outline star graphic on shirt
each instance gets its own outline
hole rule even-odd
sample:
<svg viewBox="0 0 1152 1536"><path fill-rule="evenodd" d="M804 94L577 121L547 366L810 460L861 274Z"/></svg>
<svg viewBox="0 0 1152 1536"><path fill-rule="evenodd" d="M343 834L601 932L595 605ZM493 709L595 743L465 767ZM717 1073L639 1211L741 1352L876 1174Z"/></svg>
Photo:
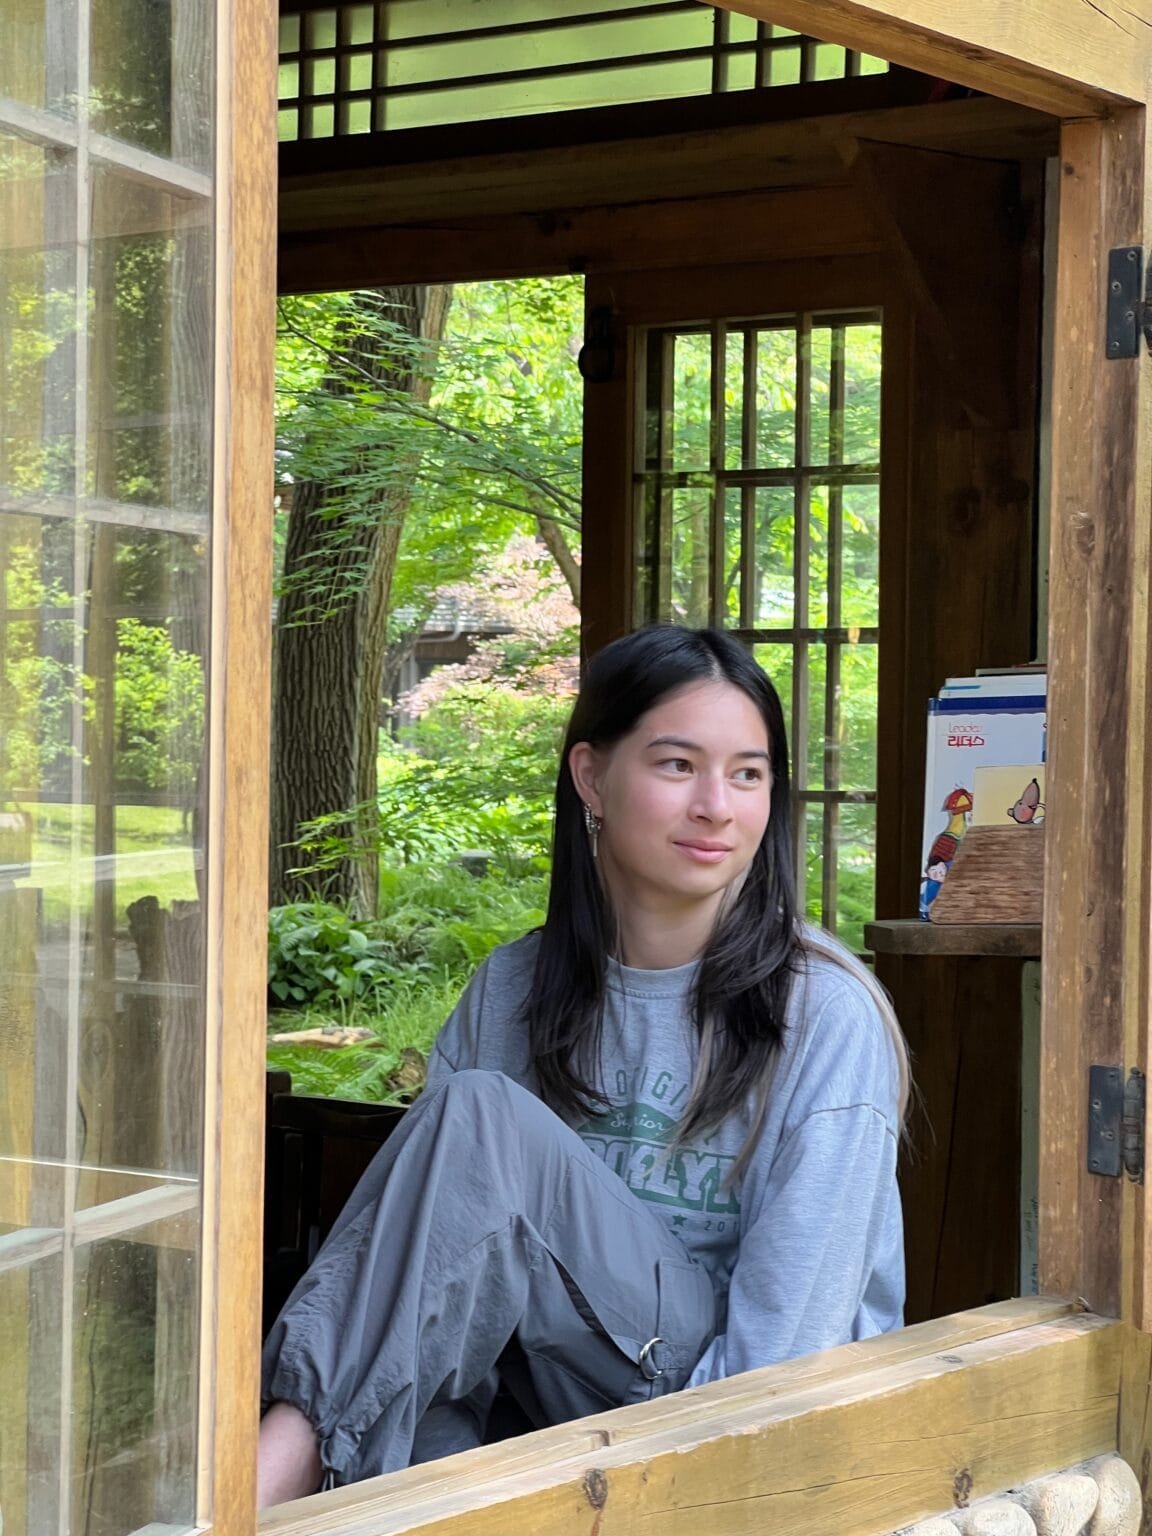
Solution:
<svg viewBox="0 0 1152 1536"><path fill-rule="evenodd" d="M682 1214L678 1214L672 1217L672 1227L680 1227L686 1224L687 1217Z"/></svg>

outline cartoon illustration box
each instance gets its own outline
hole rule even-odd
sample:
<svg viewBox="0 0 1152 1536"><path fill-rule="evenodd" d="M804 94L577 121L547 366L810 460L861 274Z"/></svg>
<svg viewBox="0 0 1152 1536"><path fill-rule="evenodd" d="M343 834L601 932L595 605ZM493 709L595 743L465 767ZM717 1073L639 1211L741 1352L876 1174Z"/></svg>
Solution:
<svg viewBox="0 0 1152 1536"><path fill-rule="evenodd" d="M1035 767L1045 761L1046 674L1034 673L950 679L929 704L927 740L925 810L920 874L920 917L928 919L930 907L946 877L958 847L971 822L977 787L977 769L1030 767L1032 771L1016 786L1018 774L1008 776L1015 789L1002 810L1021 801L1016 823L1043 802L1042 786L1038 782L1036 795L1030 787Z"/></svg>

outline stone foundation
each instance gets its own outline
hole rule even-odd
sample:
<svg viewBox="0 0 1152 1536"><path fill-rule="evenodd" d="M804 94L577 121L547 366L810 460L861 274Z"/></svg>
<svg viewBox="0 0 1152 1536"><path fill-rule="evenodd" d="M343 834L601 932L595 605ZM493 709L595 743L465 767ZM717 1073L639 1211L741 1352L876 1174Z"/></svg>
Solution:
<svg viewBox="0 0 1152 1536"><path fill-rule="evenodd" d="M1024 1484L1000 1494L901 1529L892 1536L1140 1536L1142 1520L1142 1494L1135 1473L1121 1457L1112 1454Z"/></svg>

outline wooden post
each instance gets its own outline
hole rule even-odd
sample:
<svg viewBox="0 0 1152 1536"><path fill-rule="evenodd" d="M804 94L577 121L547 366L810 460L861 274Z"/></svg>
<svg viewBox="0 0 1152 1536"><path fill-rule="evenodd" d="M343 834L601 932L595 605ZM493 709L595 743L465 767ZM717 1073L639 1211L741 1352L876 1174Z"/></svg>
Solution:
<svg viewBox="0 0 1152 1536"><path fill-rule="evenodd" d="M1147 932L1137 933L1125 913L1125 897L1135 871L1147 861L1140 796L1129 781L1129 756L1142 756L1147 738L1144 700L1132 692L1133 603L1146 610L1140 555L1147 540L1148 468L1136 455L1141 360L1111 361L1105 355L1103 320L1108 249L1139 242L1143 223L1144 165L1143 111L1132 110L1105 122L1067 122L1062 133L1054 358L1050 588L1049 783L1054 787L1047 818L1040 1136L1039 1280L1042 1288L1085 1297L1094 1309L1133 1316L1132 1270L1122 1278L1124 1181L1098 1177L1087 1170L1088 1069L1092 1063L1123 1066L1136 987L1147 975Z"/></svg>

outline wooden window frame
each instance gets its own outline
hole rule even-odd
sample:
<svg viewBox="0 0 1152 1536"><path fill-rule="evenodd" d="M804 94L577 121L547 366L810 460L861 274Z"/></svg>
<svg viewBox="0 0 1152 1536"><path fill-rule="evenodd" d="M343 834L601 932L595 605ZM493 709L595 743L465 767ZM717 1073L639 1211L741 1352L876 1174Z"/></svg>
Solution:
<svg viewBox="0 0 1152 1536"><path fill-rule="evenodd" d="M957 7L948 0L744 0L730 8L772 20L1063 117L1055 348L1051 629L1052 778L1061 789L1049 813L1041 1157L1041 1283L1147 1329L1152 1325L1147 1186L1091 1183L1081 1167L1087 1061L1148 1065L1152 883L1144 850L1152 809L1152 761L1146 747L1151 629L1146 580L1149 557L1148 393L1140 362L1107 363L1099 340L1103 263L1109 246L1140 242L1149 206L1146 107L1152 70L1152 34L1122 28L1111 7L1088 0L1031 0ZM984 1448L971 1488L978 1493L1117 1443L1140 1466L1150 1348L1126 1326L1060 1316L961 1344L946 1329L907 1376L885 1376L884 1351L907 1343L913 1331L698 1391L689 1402L655 1404L538 1436L495 1457L498 1501L481 1473L491 1452L393 1476L386 1489L346 1490L305 1512L268 1515L261 1528L280 1533L325 1531L587 1531L605 1509L643 1508L650 1477L662 1478L673 1531L692 1528L705 1487L714 1532L747 1529L749 1502L766 1515L772 1465L789 1464L789 1489L834 1486L851 1423L852 1361L867 1375L866 1473L883 1493L856 1530L913 1519ZM220 1536L246 1536L253 1530L262 1046L264 837L266 832L268 563L266 468L271 462L275 18L260 0L220 0L221 236L218 256L218 480L227 503L216 550L210 964L214 1050L208 1125L217 1132L208 1173L202 1454L204 1506ZM936 1475L913 1497L896 1446L910 1444L943 1400L959 1401ZM1039 1380L1070 1383L1092 1422L1065 1441L1042 1432L1029 1451L1011 1436L1051 1400ZM1100 773L1099 757L1121 734L1127 738L1123 764ZM669 1476L695 1479L696 1497L670 1487ZM954 1400L929 1393L923 1382L949 1382ZM812 1531L809 1503L797 1524L773 1529Z"/></svg>
<svg viewBox="0 0 1152 1536"><path fill-rule="evenodd" d="M839 681L844 654L849 646L879 646L879 613L872 625L843 625L843 491L850 486L880 487L884 478L881 462L846 464L843 454L847 329L863 324L882 324L881 310L766 312L753 316L733 308L740 319L711 318L694 325L651 323L638 326L643 357L637 357L630 382L638 407L651 417L654 393L664 391L669 358L664 342L695 334L710 338L713 426L709 458L710 598L706 622L722 627L750 648L761 645L787 646L791 656L792 686L785 706L791 721L793 842L801 911L812 902L806 881L809 811L820 813L820 923L836 933L839 889L835 855L841 807L877 804L877 785L841 785L837 750ZM667 615L671 574L671 492L697 484L704 465L674 469L661 446L675 415L660 408L655 442L636 456L633 472L634 498L629 512L634 530L647 544L648 590L634 592L630 621L638 625ZM786 331L794 337L795 447L789 467L755 467L756 334L767 329ZM791 499L794 543L790 574L795 594L791 621L759 624L754 616L756 491L768 485L782 490ZM808 447L813 330L830 331L830 413L827 461L817 465ZM815 626L809 617L810 494L821 485L828 488L828 610L824 623ZM725 464L723 391L727 343L733 335L742 336L741 466ZM735 490L740 495L740 576L736 619L722 612L719 591L726 550L724 497ZM819 710L825 733L819 787L809 784L808 723L812 710ZM812 689L809 645L824 646L824 683ZM695 304L700 275L692 269L682 278ZM586 444L586 463L600 456L599 443ZM644 436L637 429L633 450L641 448ZM888 479L900 496L900 476Z"/></svg>

